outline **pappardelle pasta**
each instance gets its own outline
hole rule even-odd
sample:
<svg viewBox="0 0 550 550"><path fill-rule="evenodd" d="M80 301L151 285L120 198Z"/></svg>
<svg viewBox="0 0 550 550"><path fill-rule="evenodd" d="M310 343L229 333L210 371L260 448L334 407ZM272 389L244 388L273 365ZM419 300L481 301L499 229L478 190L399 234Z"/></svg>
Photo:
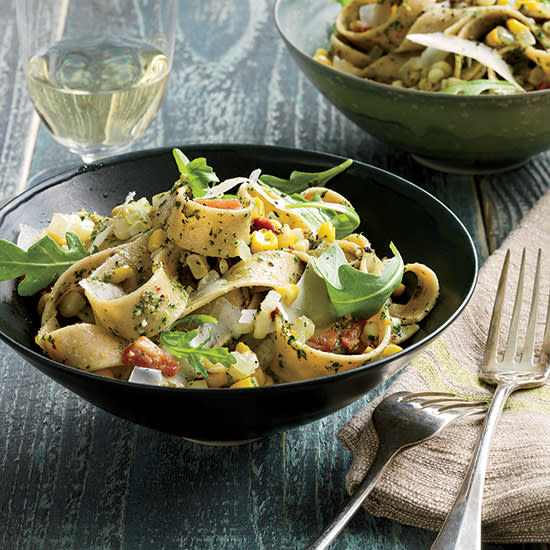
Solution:
<svg viewBox="0 0 550 550"><path fill-rule="evenodd" d="M404 264L396 247L390 242L390 257L378 257L365 235L355 232L361 222L353 206L339 193L323 185L350 165L350 160L321 173L292 172L288 180L254 171L250 176L220 181L204 158L187 159L181 151L173 150L181 175L169 191L137 200L131 194L107 216L85 211L69 214L55 213L48 227L39 236L24 227L19 245L0 240L0 279L23 277L17 289L21 295L36 295L42 322L35 341L48 357L77 369L138 383L189 388L246 388L315 378L356 368L400 351L402 343L419 329L419 324L435 305L440 291L437 276L428 266L418 263ZM54 262L51 270L36 268L38 258L47 256ZM19 271L8 271L6 257L15 258Z"/></svg>
<svg viewBox="0 0 550 550"><path fill-rule="evenodd" d="M515 93L549 88L550 81L550 4L535 0L352 0L347 2L336 19L327 49L319 49L315 55L315 60L347 73L394 86L427 91L441 91L476 95L480 93Z"/></svg>

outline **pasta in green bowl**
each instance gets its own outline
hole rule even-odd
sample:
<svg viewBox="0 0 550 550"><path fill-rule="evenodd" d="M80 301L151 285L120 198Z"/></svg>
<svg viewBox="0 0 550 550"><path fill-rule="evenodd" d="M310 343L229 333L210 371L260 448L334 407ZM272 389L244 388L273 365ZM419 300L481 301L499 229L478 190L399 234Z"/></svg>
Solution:
<svg viewBox="0 0 550 550"><path fill-rule="evenodd" d="M293 58L315 86L345 115L375 137L410 153L426 165L450 171L482 173L500 171L518 166L550 145L550 135L544 113L550 102L550 8L543 2L527 0L468 0L464 1L406 0L354 0L339 2L328 0L278 0L275 10L276 22Z"/></svg>

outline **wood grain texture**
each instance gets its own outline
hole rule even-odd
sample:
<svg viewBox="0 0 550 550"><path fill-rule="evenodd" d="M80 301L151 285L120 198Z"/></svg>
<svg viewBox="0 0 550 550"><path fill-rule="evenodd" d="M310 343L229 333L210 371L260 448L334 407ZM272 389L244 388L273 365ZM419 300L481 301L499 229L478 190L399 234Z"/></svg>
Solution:
<svg viewBox="0 0 550 550"><path fill-rule="evenodd" d="M2 168L0 172L0 197L8 197L22 190L29 171L30 159L26 155L31 123L35 115L27 93L25 79L19 61L18 45L15 11L15 3L3 0L0 2L2 18L0 17L0 154L0 161Z"/></svg>
<svg viewBox="0 0 550 550"><path fill-rule="evenodd" d="M167 549L282 550L303 548L339 510L345 500L344 480L351 458L335 439L340 426L379 392L379 388L346 409L307 426L237 447L208 447L134 425L96 409L46 378L1 344L0 365L0 479L0 548L62 550ZM514 173L491 177L450 176L422 167L407 154L394 150L372 138L342 117L297 71L275 29L272 16L273 0L204 0L199 3L181 0L175 65L161 110L149 130L132 148L223 142L274 144L329 152L372 164L406 178L435 195L454 210L472 234L481 258L486 257L546 189L547 155L541 155ZM12 192L29 127L31 110L17 67L13 5L6 0L1 0L4 64L0 66L5 94L0 94L0 120L5 131L1 147L3 193ZM359 512L335 544L333 550L397 550L430 548L434 534ZM69 163L78 163L78 158L64 150L41 127L33 157L31 175ZM542 550L543 546L506 546L510 550ZM505 546L487 545L492 550L504 550ZM200 410L192 421L200 422Z"/></svg>

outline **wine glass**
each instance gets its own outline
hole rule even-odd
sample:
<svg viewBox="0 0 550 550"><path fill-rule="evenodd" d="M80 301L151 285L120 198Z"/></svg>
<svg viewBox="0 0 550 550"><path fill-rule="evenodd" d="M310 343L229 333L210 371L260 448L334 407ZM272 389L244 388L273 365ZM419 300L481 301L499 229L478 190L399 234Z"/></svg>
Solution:
<svg viewBox="0 0 550 550"><path fill-rule="evenodd" d="M176 28L177 0L17 0L17 22L23 66L31 99L44 125L55 139L87 162L115 154L128 147L143 134L155 116L163 97L172 65Z"/></svg>

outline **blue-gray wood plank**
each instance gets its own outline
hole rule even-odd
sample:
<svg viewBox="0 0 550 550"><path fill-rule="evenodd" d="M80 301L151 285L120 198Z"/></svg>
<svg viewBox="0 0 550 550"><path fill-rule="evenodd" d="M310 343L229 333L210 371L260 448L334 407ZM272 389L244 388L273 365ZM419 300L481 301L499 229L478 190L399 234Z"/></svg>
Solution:
<svg viewBox="0 0 550 550"><path fill-rule="evenodd" d="M335 439L340 426L373 397L371 393L343 411L309 425L238 447L208 447L130 424L92 407L37 372L2 344L0 362L0 549L81 549L85 550L138 549L175 549L278 550L303 548L335 514L345 501L344 478L351 458ZM342 117L297 71L276 31L272 16L273 0L181 1L175 64L161 111L148 132L132 149L178 144L228 142L276 144L330 152L373 164L398 174L435 194L456 212L471 232L482 259L495 248L548 187L549 155L539 155L518 171L480 178L446 175L420 166L410 156L377 142ZM20 177L77 161L40 128L31 167L25 165L25 148L32 125L32 112L17 58L14 3L0 0L1 60L0 104L1 150L0 192L6 197L16 191ZM349 549L416 550L429 547L435 534L359 512L332 548L339 550ZM490 550L549 549L542 545L486 546Z"/></svg>

